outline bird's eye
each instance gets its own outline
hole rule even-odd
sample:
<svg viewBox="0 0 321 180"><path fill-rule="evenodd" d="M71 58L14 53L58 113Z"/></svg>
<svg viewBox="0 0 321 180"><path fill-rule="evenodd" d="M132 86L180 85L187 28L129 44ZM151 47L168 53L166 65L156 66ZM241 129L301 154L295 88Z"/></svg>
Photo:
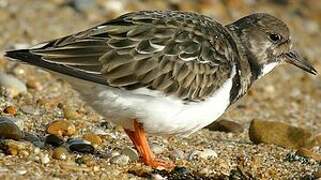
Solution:
<svg viewBox="0 0 321 180"><path fill-rule="evenodd" d="M273 42L277 42L281 41L282 38L280 34L275 33L271 33L269 36L270 40Z"/></svg>

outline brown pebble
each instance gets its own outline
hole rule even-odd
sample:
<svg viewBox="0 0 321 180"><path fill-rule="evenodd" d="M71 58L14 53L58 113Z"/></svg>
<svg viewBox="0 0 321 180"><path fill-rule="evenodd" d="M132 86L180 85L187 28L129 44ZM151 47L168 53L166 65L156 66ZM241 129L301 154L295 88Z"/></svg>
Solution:
<svg viewBox="0 0 321 180"><path fill-rule="evenodd" d="M59 160L66 160L69 153L68 153L67 149L66 149L63 147L57 147L59 148L55 148L52 155L53 158Z"/></svg>
<svg viewBox="0 0 321 180"><path fill-rule="evenodd" d="M312 159L316 160L317 161L321 161L321 155L317 153L313 152L313 151L306 148L301 148L297 150L296 153L297 155Z"/></svg>
<svg viewBox="0 0 321 180"><path fill-rule="evenodd" d="M221 120L216 121L206 127L211 131L219 131L229 133L242 133L244 130L242 125L233 121L223 119Z"/></svg>
<svg viewBox="0 0 321 180"><path fill-rule="evenodd" d="M11 119L4 117L0 117L0 137L3 138L9 139L20 140L24 136L22 131L19 128Z"/></svg>
<svg viewBox="0 0 321 180"><path fill-rule="evenodd" d="M26 84L28 88L38 90L39 91L43 89L43 87L41 83L33 78L30 79L26 81L28 82Z"/></svg>
<svg viewBox="0 0 321 180"><path fill-rule="evenodd" d="M270 144L274 144L287 148L292 148L297 149L301 147L304 147L309 142L312 135L312 133L307 130L302 128L296 127L283 123L275 121L274 121L253 120L250 125L249 132L249 136L251 141L256 144L263 143Z"/></svg>
<svg viewBox="0 0 321 180"><path fill-rule="evenodd" d="M91 144L96 145L98 146L102 144L102 138L101 140L100 136L97 135L92 133L87 134L83 135L83 139L89 141Z"/></svg>
<svg viewBox="0 0 321 180"><path fill-rule="evenodd" d="M73 125L70 121L64 120L57 120L48 124L46 132L50 134L53 134L59 136L70 136L74 134L76 130L74 124Z"/></svg>
<svg viewBox="0 0 321 180"><path fill-rule="evenodd" d="M63 106L63 110L64 116L66 119L76 119L80 117L79 113L72 107L70 106Z"/></svg>
<svg viewBox="0 0 321 180"><path fill-rule="evenodd" d="M7 106L3 111L4 113L12 115L16 115L17 111L15 107L13 106Z"/></svg>
<svg viewBox="0 0 321 180"><path fill-rule="evenodd" d="M15 156L16 155L20 154L21 151L26 151L24 150L28 149L28 144L24 142L21 142L13 140L7 140L5 141L4 141L0 148L4 150L6 154L13 155Z"/></svg>

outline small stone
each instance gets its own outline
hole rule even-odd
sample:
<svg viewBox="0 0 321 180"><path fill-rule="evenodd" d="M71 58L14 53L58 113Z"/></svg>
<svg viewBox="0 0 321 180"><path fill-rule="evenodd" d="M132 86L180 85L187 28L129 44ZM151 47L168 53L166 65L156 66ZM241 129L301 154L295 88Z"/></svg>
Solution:
<svg viewBox="0 0 321 180"><path fill-rule="evenodd" d="M111 163L121 165L125 165L129 163L130 158L128 156L121 154L122 155L118 155L111 158L110 161Z"/></svg>
<svg viewBox="0 0 321 180"><path fill-rule="evenodd" d="M42 155L40 159L42 164L48 164L50 161L48 154L43 154L45 155Z"/></svg>
<svg viewBox="0 0 321 180"><path fill-rule="evenodd" d="M14 116L15 114L16 116L17 111L15 107L13 106L7 106L3 111L4 113L9 114Z"/></svg>
<svg viewBox="0 0 321 180"><path fill-rule="evenodd" d="M208 168L204 168L200 170L199 173L200 175L207 176L210 174L210 169Z"/></svg>
<svg viewBox="0 0 321 180"><path fill-rule="evenodd" d="M271 121L253 120L250 125L249 132L249 136L251 141L256 144L263 143L270 144L274 144L287 148L292 148L297 149L301 147L303 147L310 142L310 137L311 139L312 134L311 132L305 129L297 127L291 126L287 124L275 121Z"/></svg>
<svg viewBox="0 0 321 180"><path fill-rule="evenodd" d="M40 138L36 135L26 132L25 131L23 139L32 143L34 146L39 147L39 148L36 149L42 148L44 147L44 143L43 139Z"/></svg>
<svg viewBox="0 0 321 180"><path fill-rule="evenodd" d="M80 117L79 113L72 107L70 106L63 106L63 110L64 116L66 119L76 119Z"/></svg>
<svg viewBox="0 0 321 180"><path fill-rule="evenodd" d="M243 126L240 124L233 121L223 119L221 120L215 121L211 124L206 127L211 131L219 131L229 133L242 133L244 130Z"/></svg>
<svg viewBox="0 0 321 180"><path fill-rule="evenodd" d="M69 149L72 151L74 151L82 153L93 153L95 149L94 148L91 144L90 142L84 140L76 139L69 139L67 142L68 146L69 144Z"/></svg>
<svg viewBox="0 0 321 180"><path fill-rule="evenodd" d="M121 153L122 154L128 156L130 161L137 161L139 158L139 156L136 150L132 148L128 147L127 147L123 149Z"/></svg>
<svg viewBox="0 0 321 180"><path fill-rule="evenodd" d="M28 79L26 84L28 88L33 89L40 91L43 90L43 87L41 83L33 78L29 79Z"/></svg>
<svg viewBox="0 0 321 180"><path fill-rule="evenodd" d="M64 142L64 140L60 137L56 135L52 134L50 134L46 136L45 141L46 144L49 144L55 147L61 146Z"/></svg>
<svg viewBox="0 0 321 180"><path fill-rule="evenodd" d="M176 149L172 151L171 150L170 157L172 160L181 160L185 159L185 154L182 150Z"/></svg>
<svg viewBox="0 0 321 180"><path fill-rule="evenodd" d="M27 170L23 168L18 168L17 170L16 168L16 173L19 175L23 175L27 173Z"/></svg>
<svg viewBox="0 0 321 180"><path fill-rule="evenodd" d="M74 134L76 130L75 126L70 121L62 120L57 120L48 124L47 129L47 133L52 134L59 136L70 136Z"/></svg>
<svg viewBox="0 0 321 180"><path fill-rule="evenodd" d="M0 143L0 149L4 150L7 153L5 154L15 155L13 156L20 154L21 151L28 149L28 145L27 143L13 140L5 140Z"/></svg>
<svg viewBox="0 0 321 180"><path fill-rule="evenodd" d="M100 138L101 137L95 134L90 133L88 134L83 135L83 139L89 141L92 145L97 146L101 145L102 143L102 139Z"/></svg>
<svg viewBox="0 0 321 180"><path fill-rule="evenodd" d="M22 93L26 93L27 92L27 88L25 84L26 83L24 83L15 77L11 75L3 73L0 73L0 86L3 87L7 89L10 95L10 96L15 97L20 94Z"/></svg>
<svg viewBox="0 0 321 180"><path fill-rule="evenodd" d="M208 160L213 159L217 157L217 153L214 151L210 149L205 149L201 151L197 150L195 150L190 153L188 157L188 160L194 160L199 158L201 159Z"/></svg>
<svg viewBox="0 0 321 180"><path fill-rule="evenodd" d="M80 157L75 160L76 163L79 164L84 164L89 167L90 167L95 165L95 162L93 158L91 158L93 157L88 155L84 155Z"/></svg>
<svg viewBox="0 0 321 180"><path fill-rule="evenodd" d="M14 122L12 119L13 118L0 117L0 137L4 138L9 139L19 140L20 139L24 136L22 131L19 128Z"/></svg>
<svg viewBox="0 0 321 180"><path fill-rule="evenodd" d="M68 152L66 148L62 147L57 147L59 148L55 148L52 155L53 158L59 160L66 160L69 153Z"/></svg>
<svg viewBox="0 0 321 180"><path fill-rule="evenodd" d="M302 156L307 158L314 159L316 161L321 161L321 155L310 150L305 148L301 148L296 151L296 155Z"/></svg>
<svg viewBox="0 0 321 180"><path fill-rule="evenodd" d="M160 153L164 152L165 148L157 144L153 143L152 145L151 143L151 149L154 154L162 154Z"/></svg>

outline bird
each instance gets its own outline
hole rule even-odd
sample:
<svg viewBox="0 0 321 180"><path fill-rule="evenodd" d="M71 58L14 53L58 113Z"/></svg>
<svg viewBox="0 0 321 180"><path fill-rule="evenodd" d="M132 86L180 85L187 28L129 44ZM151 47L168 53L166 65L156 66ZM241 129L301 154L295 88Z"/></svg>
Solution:
<svg viewBox="0 0 321 180"><path fill-rule="evenodd" d="M140 156L140 160L146 165L155 168L171 168L176 165L172 162L161 160L154 155L149 146L147 135L172 136L187 136L203 128L219 118L229 107L246 94L254 82L267 74L280 64L288 63L316 76L317 70L292 47L292 43L288 26L281 20L276 17L266 13L256 13L245 16L227 25L223 25L213 18L193 12L169 11L138 11L125 14L88 29L56 39L41 43L26 49L7 50L5 55L8 59L29 64L43 68L70 83L73 89L79 92L81 98L91 106L98 113L114 124L122 126L132 142Z"/></svg>

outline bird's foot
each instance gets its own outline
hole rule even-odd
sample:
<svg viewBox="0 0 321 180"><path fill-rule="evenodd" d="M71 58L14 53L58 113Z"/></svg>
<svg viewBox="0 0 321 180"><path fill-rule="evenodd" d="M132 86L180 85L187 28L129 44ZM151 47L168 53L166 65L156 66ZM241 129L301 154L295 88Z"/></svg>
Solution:
<svg viewBox="0 0 321 180"><path fill-rule="evenodd" d="M153 168L162 169L173 169L175 166L176 165L172 162L159 159L145 160L142 159L142 161L144 164Z"/></svg>

